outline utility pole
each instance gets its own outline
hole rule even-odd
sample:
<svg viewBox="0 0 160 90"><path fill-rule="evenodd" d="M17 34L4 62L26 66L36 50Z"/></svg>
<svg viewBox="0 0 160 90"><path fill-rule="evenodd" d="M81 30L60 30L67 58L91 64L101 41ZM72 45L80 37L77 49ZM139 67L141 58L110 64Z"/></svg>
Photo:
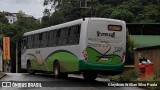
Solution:
<svg viewBox="0 0 160 90"><path fill-rule="evenodd" d="M91 18L93 15L93 0L91 0Z"/></svg>
<svg viewBox="0 0 160 90"><path fill-rule="evenodd" d="M3 70L3 57L2 59L3 55L3 52L1 48L1 47L3 44L3 38L1 37L3 37L2 33L2 29L1 28L0 35L0 72L4 71Z"/></svg>
<svg viewBox="0 0 160 90"><path fill-rule="evenodd" d="M3 52L1 48L0 49L0 72L4 71L3 70L3 58L2 57L3 55L2 51Z"/></svg>
<svg viewBox="0 0 160 90"><path fill-rule="evenodd" d="M18 41L16 41L16 73L18 73Z"/></svg>

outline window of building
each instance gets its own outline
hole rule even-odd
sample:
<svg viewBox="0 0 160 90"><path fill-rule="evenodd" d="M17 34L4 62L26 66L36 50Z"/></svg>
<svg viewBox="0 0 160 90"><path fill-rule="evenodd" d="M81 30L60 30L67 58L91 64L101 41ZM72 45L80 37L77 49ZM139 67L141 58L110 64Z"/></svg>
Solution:
<svg viewBox="0 0 160 90"><path fill-rule="evenodd" d="M10 20L10 23L12 23L12 20Z"/></svg>

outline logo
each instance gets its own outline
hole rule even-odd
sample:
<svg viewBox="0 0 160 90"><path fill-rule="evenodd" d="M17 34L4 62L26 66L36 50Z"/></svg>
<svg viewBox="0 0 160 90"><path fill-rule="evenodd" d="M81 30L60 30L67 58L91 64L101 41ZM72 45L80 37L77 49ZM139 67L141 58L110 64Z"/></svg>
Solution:
<svg viewBox="0 0 160 90"><path fill-rule="evenodd" d="M115 38L115 32L111 33L102 33L99 31L97 31L97 35L98 37L101 36L107 36Z"/></svg>
<svg viewBox="0 0 160 90"><path fill-rule="evenodd" d="M2 87L11 87L11 82L2 82Z"/></svg>
<svg viewBox="0 0 160 90"><path fill-rule="evenodd" d="M17 81L11 82L13 81L9 82L4 82L0 83L2 84L2 87L42 87L42 83L40 81L39 83L35 82L25 82Z"/></svg>

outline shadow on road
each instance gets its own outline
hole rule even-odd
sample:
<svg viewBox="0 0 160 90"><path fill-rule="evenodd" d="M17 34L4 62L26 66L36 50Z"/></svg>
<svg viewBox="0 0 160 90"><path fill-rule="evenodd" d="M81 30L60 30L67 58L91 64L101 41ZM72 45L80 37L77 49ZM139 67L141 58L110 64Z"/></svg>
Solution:
<svg viewBox="0 0 160 90"><path fill-rule="evenodd" d="M62 79L58 79L54 78L54 75L50 74L43 74L37 73L39 74L32 75L28 74L24 74L27 75L25 76L38 78L42 77L46 79L46 80L42 82L44 82L43 85L48 86L52 86L56 87L54 86L58 87L56 86L61 87L96 87L94 86L99 87L103 87L108 86L108 84L109 80L108 82L100 81L92 80L94 81L87 81L82 78L73 77L69 77Z"/></svg>

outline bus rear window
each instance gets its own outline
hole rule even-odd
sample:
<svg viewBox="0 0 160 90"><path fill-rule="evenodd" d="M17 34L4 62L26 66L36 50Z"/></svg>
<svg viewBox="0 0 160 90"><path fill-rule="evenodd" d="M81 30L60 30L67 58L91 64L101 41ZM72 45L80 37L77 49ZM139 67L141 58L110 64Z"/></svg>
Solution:
<svg viewBox="0 0 160 90"><path fill-rule="evenodd" d="M113 31L121 31L122 30L122 26L120 25L108 25L108 30Z"/></svg>

